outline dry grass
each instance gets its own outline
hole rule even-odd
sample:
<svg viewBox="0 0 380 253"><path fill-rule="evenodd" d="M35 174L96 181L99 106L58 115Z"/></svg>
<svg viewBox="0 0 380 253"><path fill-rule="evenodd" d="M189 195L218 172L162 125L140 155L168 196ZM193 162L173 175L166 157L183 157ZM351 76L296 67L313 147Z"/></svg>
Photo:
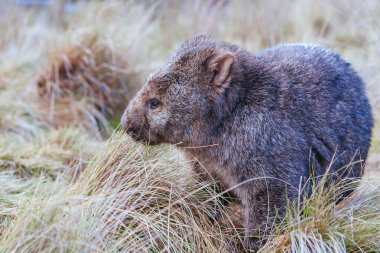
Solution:
<svg viewBox="0 0 380 253"><path fill-rule="evenodd" d="M237 232L239 212L235 215L215 201L204 202L215 195L209 184L195 181L187 165L173 148L168 146L149 148L133 143L127 136L116 133L107 141L117 124L122 111L148 73L165 61L183 40L201 32L207 32L217 38L235 43L254 51L279 43L292 42L317 43L340 52L345 59L349 60L365 80L376 120L380 112L380 71L380 3L370 0L354 2L336 0L256 1L135 1L55 2L43 7L24 7L8 1L0 1L0 27L4 28L0 39L0 252L229 252L243 240ZM371 153L368 161L366 176L359 191L350 198L336 205L331 197L339 188L314 195L303 207L302 212L291 206L283 223L274 230L261 252L380 252L380 209L379 188L375 178L380 176L380 128L376 123ZM214 214L220 212L222 223L213 221Z"/></svg>
<svg viewBox="0 0 380 253"><path fill-rule="evenodd" d="M218 225L214 225L213 214L217 211L224 215L224 209L215 201L202 203L214 194L207 184L197 182L188 176L186 164L162 148L146 148L133 142L129 137L116 134L76 181L68 184L62 177L53 181L41 178L33 180L32 184L17 178L11 173L0 173L0 180L4 181L2 199L4 203L2 214L1 235L0 243L2 251L9 252L113 252L131 249L135 252L229 252L227 237Z"/></svg>
<svg viewBox="0 0 380 253"><path fill-rule="evenodd" d="M282 223L275 225L267 243L261 250L261 252L331 252L380 252L380 223L378 218L380 214L380 184L373 179L360 186L357 191L348 198L338 204L334 201L340 193L345 191L348 187L357 186L360 182L353 182L349 185L341 185L325 188L323 183L314 188L312 197L303 200L302 208L296 203L288 208L288 213Z"/></svg>
<svg viewBox="0 0 380 253"><path fill-rule="evenodd" d="M136 92L133 88L137 81L134 73L127 74L126 70L128 66L126 65L127 55L123 56L113 48L112 42L106 41L100 35L96 34L88 37L69 48L65 48L52 53L50 57L50 64L49 69L44 71L39 77L37 81L37 88L40 99L40 111L46 110L44 117L55 125L72 125L73 121L83 125L88 129L92 129L107 130L110 121L122 113L129 98Z"/></svg>
<svg viewBox="0 0 380 253"><path fill-rule="evenodd" d="M62 129L52 129L47 131L42 135L30 140L22 138L17 139L17 135L9 134L5 137L0 139L0 143L1 147L7 147L0 150L0 169L3 171L11 171L21 177L35 177L44 176L54 178L63 173L67 176L74 177L79 175L87 165L93 154L97 152L98 148L103 146L103 143L90 137L91 136L87 133L74 128Z"/></svg>

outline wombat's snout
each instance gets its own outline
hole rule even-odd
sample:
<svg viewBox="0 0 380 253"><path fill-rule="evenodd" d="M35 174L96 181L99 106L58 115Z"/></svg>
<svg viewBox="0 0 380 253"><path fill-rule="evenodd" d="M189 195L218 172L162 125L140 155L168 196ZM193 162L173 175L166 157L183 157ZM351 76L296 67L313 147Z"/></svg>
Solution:
<svg viewBox="0 0 380 253"><path fill-rule="evenodd" d="M121 125L123 130L131 136L134 140L138 140L140 136L141 131L142 123L138 118L133 116L129 109L127 108L124 113L121 119Z"/></svg>
<svg viewBox="0 0 380 253"><path fill-rule="evenodd" d="M127 132L128 128L127 120L126 111L125 111L122 116L120 121L122 129Z"/></svg>

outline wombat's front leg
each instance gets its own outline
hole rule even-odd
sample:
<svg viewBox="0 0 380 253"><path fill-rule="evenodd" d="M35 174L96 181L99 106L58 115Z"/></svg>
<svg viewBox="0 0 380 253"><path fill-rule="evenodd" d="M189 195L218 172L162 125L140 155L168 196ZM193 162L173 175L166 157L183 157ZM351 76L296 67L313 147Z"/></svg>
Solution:
<svg viewBox="0 0 380 253"><path fill-rule="evenodd" d="M260 238L262 234L266 230L262 231L261 231L259 227L260 225L259 216L257 213L256 208L259 204L260 203L255 203L255 204L250 205L244 205L244 222L245 232L244 243L244 247L247 251L248 252L256 252L259 250L260 246Z"/></svg>
<svg viewBox="0 0 380 253"><path fill-rule="evenodd" d="M207 182L212 183L213 190L214 190L217 195L225 190L223 186L220 183L217 178L204 168L200 163L196 161L196 162L193 163L192 168L196 175L196 176L199 180ZM227 206L231 201L235 201L236 197L230 192L227 192L223 194L217 199L217 202L223 206ZM211 218L216 222L220 219L221 215L218 205L216 205L215 208L215 212Z"/></svg>
<svg viewBox="0 0 380 253"><path fill-rule="evenodd" d="M257 252L266 242L265 238L270 232L272 226L277 219L282 217L285 212L286 202L286 194L269 188L263 187L262 189L250 194L246 194L246 197L242 201L244 208L244 221L245 231L244 246L247 252ZM245 189L255 189L253 188L249 187Z"/></svg>
<svg viewBox="0 0 380 253"><path fill-rule="evenodd" d="M192 165L192 168L196 175L196 177L202 181L209 182L215 181L215 180L212 176L210 172L203 167L198 161L194 161Z"/></svg>

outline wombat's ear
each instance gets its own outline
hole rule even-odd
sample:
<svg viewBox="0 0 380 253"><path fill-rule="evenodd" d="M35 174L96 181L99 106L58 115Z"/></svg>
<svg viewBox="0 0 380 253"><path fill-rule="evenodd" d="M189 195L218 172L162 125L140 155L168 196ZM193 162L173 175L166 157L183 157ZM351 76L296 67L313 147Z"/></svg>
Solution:
<svg viewBox="0 0 380 253"><path fill-rule="evenodd" d="M208 62L208 70L212 75L211 83L220 91L222 91L227 87L229 83L228 81L232 64L234 61L234 56L231 52L221 51L222 52L217 52L211 56L211 57Z"/></svg>

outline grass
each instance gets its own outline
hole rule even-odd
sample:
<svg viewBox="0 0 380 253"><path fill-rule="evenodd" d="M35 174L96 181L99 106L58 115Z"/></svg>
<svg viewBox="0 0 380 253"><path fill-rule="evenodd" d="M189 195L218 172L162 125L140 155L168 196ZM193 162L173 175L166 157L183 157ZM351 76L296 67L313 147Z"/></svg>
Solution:
<svg viewBox="0 0 380 253"><path fill-rule="evenodd" d="M34 183L17 178L11 173L3 173L0 178L5 182L4 193L1 199L3 205L2 220L1 249L5 252L114 252L120 250L133 249L137 252L158 252L162 251L177 252L227 252L227 237L218 225L213 224L212 212L216 209L225 214L225 210L217 202L201 203L213 195L210 185L192 180L188 176L185 163L161 148L146 148L133 142L126 135L114 134L107 145L88 166L78 179L70 183L59 177L53 180L42 178L33 178Z"/></svg>
<svg viewBox="0 0 380 253"><path fill-rule="evenodd" d="M5 137L0 139L1 146L6 148L2 149L0 153L0 167L2 171L11 171L15 174L23 178L28 177L38 177L42 175L52 178L54 178L63 173L67 174L66 177L70 173L74 176L80 174L83 169L101 144L100 142L94 139L87 133L75 128L68 128L66 129L52 129L47 131L42 135L30 140L23 138L17 139L16 135L10 134Z"/></svg>
<svg viewBox="0 0 380 253"><path fill-rule="evenodd" d="M235 43L254 52L277 43L294 42L315 43L336 50L356 68L365 81L376 119L380 112L379 90L380 40L380 3L373 1L350 2L337 0L331 1L243 1L131 1L52 2L44 7L26 7L5 1L0 3L0 27L4 27L0 40L0 252L231 252L242 249L241 212L238 205L222 206L214 197L213 182L200 182L193 176L187 163L175 149L169 146L147 147L135 143L127 136L116 130L122 111L149 73L165 61L182 41L197 33L206 32L217 38ZM380 129L377 122L365 175L357 192L337 205L333 200L340 187L330 188L322 192L316 189L312 198L305 200L301 210L297 205L288 207L288 214L281 224L275 226L260 252L380 252L380 190L378 182L380 163Z"/></svg>
<svg viewBox="0 0 380 253"><path fill-rule="evenodd" d="M277 251L288 252L380 252L380 224L378 218L380 214L380 185L377 181L371 180L360 186L356 192L347 198L337 204L335 200L338 195L343 192L349 187L358 186L360 182L352 182L348 185L341 185L325 187L324 183L315 187L311 197L303 199L301 208L297 203L288 207L287 214L282 223L275 225L267 243L261 250L263 252L273 252Z"/></svg>
<svg viewBox="0 0 380 253"><path fill-rule="evenodd" d="M57 49L53 52L51 56L49 69L41 73L37 81L37 86L38 94L41 99L40 106L41 110L48 109L45 113L48 120L56 125L69 125L73 122L77 122L84 125L87 129L95 129L95 133L106 130L109 125L109 121L118 116L123 112L127 98L133 94L134 73L129 75L126 73L127 66L121 55L114 52L113 43L102 38L97 34L91 36L82 38L84 39L67 48Z"/></svg>

